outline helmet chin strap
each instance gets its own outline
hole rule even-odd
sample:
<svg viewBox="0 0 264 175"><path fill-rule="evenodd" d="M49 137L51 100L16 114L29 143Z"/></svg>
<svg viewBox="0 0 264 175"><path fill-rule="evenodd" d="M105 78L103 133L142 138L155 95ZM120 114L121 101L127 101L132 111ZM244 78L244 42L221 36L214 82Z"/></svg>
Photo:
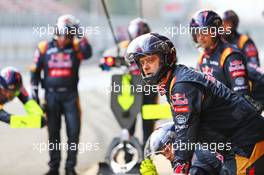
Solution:
<svg viewBox="0 0 264 175"><path fill-rule="evenodd" d="M159 83L160 87L162 85L165 85L169 79L170 75L171 77L172 72L173 71L169 70L166 76L162 78L160 82Z"/></svg>

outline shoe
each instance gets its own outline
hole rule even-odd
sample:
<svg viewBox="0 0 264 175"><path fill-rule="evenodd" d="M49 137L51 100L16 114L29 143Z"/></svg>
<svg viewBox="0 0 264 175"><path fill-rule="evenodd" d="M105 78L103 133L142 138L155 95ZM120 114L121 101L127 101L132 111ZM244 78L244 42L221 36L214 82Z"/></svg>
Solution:
<svg viewBox="0 0 264 175"><path fill-rule="evenodd" d="M74 169L66 169L66 170L65 173L66 171L65 175L78 175Z"/></svg>
<svg viewBox="0 0 264 175"><path fill-rule="evenodd" d="M51 169L46 173L44 174L46 175L59 175L59 173L58 169Z"/></svg>

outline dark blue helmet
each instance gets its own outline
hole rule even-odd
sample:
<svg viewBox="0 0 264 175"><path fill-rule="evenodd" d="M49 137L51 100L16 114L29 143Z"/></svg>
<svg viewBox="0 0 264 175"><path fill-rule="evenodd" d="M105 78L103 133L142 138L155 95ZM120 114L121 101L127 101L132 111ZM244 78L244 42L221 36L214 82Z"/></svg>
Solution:
<svg viewBox="0 0 264 175"><path fill-rule="evenodd" d="M230 21L232 24L232 31L236 31L239 23L239 19L237 14L232 10L228 10L224 12L223 17L223 21Z"/></svg>
<svg viewBox="0 0 264 175"><path fill-rule="evenodd" d="M0 77L0 89L7 89L7 85L5 80L1 75Z"/></svg>
<svg viewBox="0 0 264 175"><path fill-rule="evenodd" d="M164 76L165 77L170 68L172 68L175 64L177 60L176 57L176 50L172 42L166 37L157 33L150 33L139 36L135 39L129 44L126 55L126 58L129 63L133 63L136 62L136 63L139 68L140 69L143 80L148 84L158 84L161 80ZM151 75L145 75L141 65L139 61L140 58L148 55L152 55L154 54L158 54L160 59L160 64L159 68L157 72Z"/></svg>
<svg viewBox="0 0 264 175"><path fill-rule="evenodd" d="M5 104L8 100L8 98L6 94L7 90L7 85L4 78L1 76L0 77L0 104Z"/></svg>
<svg viewBox="0 0 264 175"><path fill-rule="evenodd" d="M217 29L222 26L222 20L220 16L218 14L211 10L202 10L195 13L195 14L192 18L190 24L190 31L192 35L194 42L197 42L196 36L197 30L195 29L202 29L207 28L214 27Z"/></svg>
<svg viewBox="0 0 264 175"><path fill-rule="evenodd" d="M22 77L18 70L16 68L12 67L7 67L3 69L2 68L1 75L4 79L6 84L6 88L11 91L15 93L16 96L20 91L20 89L22 85Z"/></svg>
<svg viewBox="0 0 264 175"><path fill-rule="evenodd" d="M133 19L129 24L128 28L128 32L130 40L132 40L141 35L145 34L150 33L150 28L146 21L140 18L135 18L137 19Z"/></svg>

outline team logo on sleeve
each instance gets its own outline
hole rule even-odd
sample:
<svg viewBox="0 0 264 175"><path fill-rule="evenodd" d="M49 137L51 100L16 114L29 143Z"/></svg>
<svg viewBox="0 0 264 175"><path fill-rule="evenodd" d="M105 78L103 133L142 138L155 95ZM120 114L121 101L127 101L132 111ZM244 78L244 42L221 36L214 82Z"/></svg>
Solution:
<svg viewBox="0 0 264 175"><path fill-rule="evenodd" d="M235 79L235 84L239 86L244 85L246 81L244 77L239 77Z"/></svg>
<svg viewBox="0 0 264 175"><path fill-rule="evenodd" d="M253 44L249 44L245 49L246 56L249 57L256 57L258 54L256 48Z"/></svg>
<svg viewBox="0 0 264 175"><path fill-rule="evenodd" d="M187 99L185 94L183 93L177 93L171 96L171 101L173 106L176 105L188 105L188 99Z"/></svg>
<svg viewBox="0 0 264 175"><path fill-rule="evenodd" d="M237 77L241 77L242 75L242 77L246 76L246 74L245 70L239 70L241 71L237 71L231 72L231 77L233 78Z"/></svg>
<svg viewBox="0 0 264 175"><path fill-rule="evenodd" d="M189 112L189 108L188 106L189 102L185 94L186 93L175 93L175 94L171 96L171 104L173 108L173 111L177 113L187 113Z"/></svg>
<svg viewBox="0 0 264 175"><path fill-rule="evenodd" d="M230 73L232 78L244 76L246 76L245 66L241 60L235 60L231 62L230 63L229 67L229 71Z"/></svg>
<svg viewBox="0 0 264 175"><path fill-rule="evenodd" d="M231 72L242 70L245 70L245 67L242 61L240 60L235 60L231 62L230 61L229 70Z"/></svg>
<svg viewBox="0 0 264 175"><path fill-rule="evenodd" d="M179 113L188 113L189 111L189 107L187 106L173 106L173 108L174 112Z"/></svg>
<svg viewBox="0 0 264 175"><path fill-rule="evenodd" d="M187 120L186 116L182 115L177 115L175 118L178 124L184 124L188 121Z"/></svg>

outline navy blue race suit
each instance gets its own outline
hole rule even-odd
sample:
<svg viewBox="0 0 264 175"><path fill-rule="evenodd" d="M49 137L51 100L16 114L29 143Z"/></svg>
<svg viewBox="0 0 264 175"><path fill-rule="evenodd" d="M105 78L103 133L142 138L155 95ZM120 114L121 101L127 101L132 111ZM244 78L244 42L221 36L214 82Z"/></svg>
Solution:
<svg viewBox="0 0 264 175"><path fill-rule="evenodd" d="M225 40L236 47L241 50L244 55L246 56L247 64L248 76L250 80L252 83L252 96L255 100L260 102L264 105L264 70L260 68L260 64L257 47L255 45L253 41L249 36L241 34L237 32L233 32L225 38Z"/></svg>
<svg viewBox="0 0 264 175"><path fill-rule="evenodd" d="M49 135L49 143L55 144L59 145L60 141L61 115L65 116L66 127L68 139L68 156L66 162L66 169L72 169L76 164L78 143L79 143L80 126L81 114L77 86L79 78L78 73L80 64L82 60L87 59L92 55L91 47L86 38L75 38L67 45L63 49L58 48L54 39L50 42L44 41L40 42L35 53L35 65L32 70L31 77L31 82L33 93L38 101L38 86L40 82L45 90L45 98L47 106L46 107L48 129ZM59 149L54 149L50 151L50 160L49 165L51 169L58 169L60 164L61 156ZM42 70L45 73L42 80L41 74ZM75 149L70 149L75 147Z"/></svg>
<svg viewBox="0 0 264 175"><path fill-rule="evenodd" d="M204 52L200 57L198 63L198 69L204 73L211 76L215 77L217 80L223 83L228 87L236 92L243 94L249 95L250 91L247 72L246 63L246 59L241 52L230 44L225 43L219 40L216 47L212 50L208 51L204 51Z"/></svg>
<svg viewBox="0 0 264 175"><path fill-rule="evenodd" d="M200 141L200 137L204 138L210 135L212 131L225 139L231 143L231 147L235 149L237 154L244 157L249 158L256 143L264 140L264 119L257 111L253 104L245 98L232 91L213 77L199 72L194 71L182 65L176 65L169 80L164 87L167 99L171 106L171 110L173 115L173 120L175 124L176 139L175 144L179 147L183 146L182 142L186 145ZM175 149L175 157L174 164L175 172L181 165L189 162L192 158L194 149L186 149ZM206 141L211 142L215 141L212 137L208 137ZM217 142L220 139L215 138Z"/></svg>

